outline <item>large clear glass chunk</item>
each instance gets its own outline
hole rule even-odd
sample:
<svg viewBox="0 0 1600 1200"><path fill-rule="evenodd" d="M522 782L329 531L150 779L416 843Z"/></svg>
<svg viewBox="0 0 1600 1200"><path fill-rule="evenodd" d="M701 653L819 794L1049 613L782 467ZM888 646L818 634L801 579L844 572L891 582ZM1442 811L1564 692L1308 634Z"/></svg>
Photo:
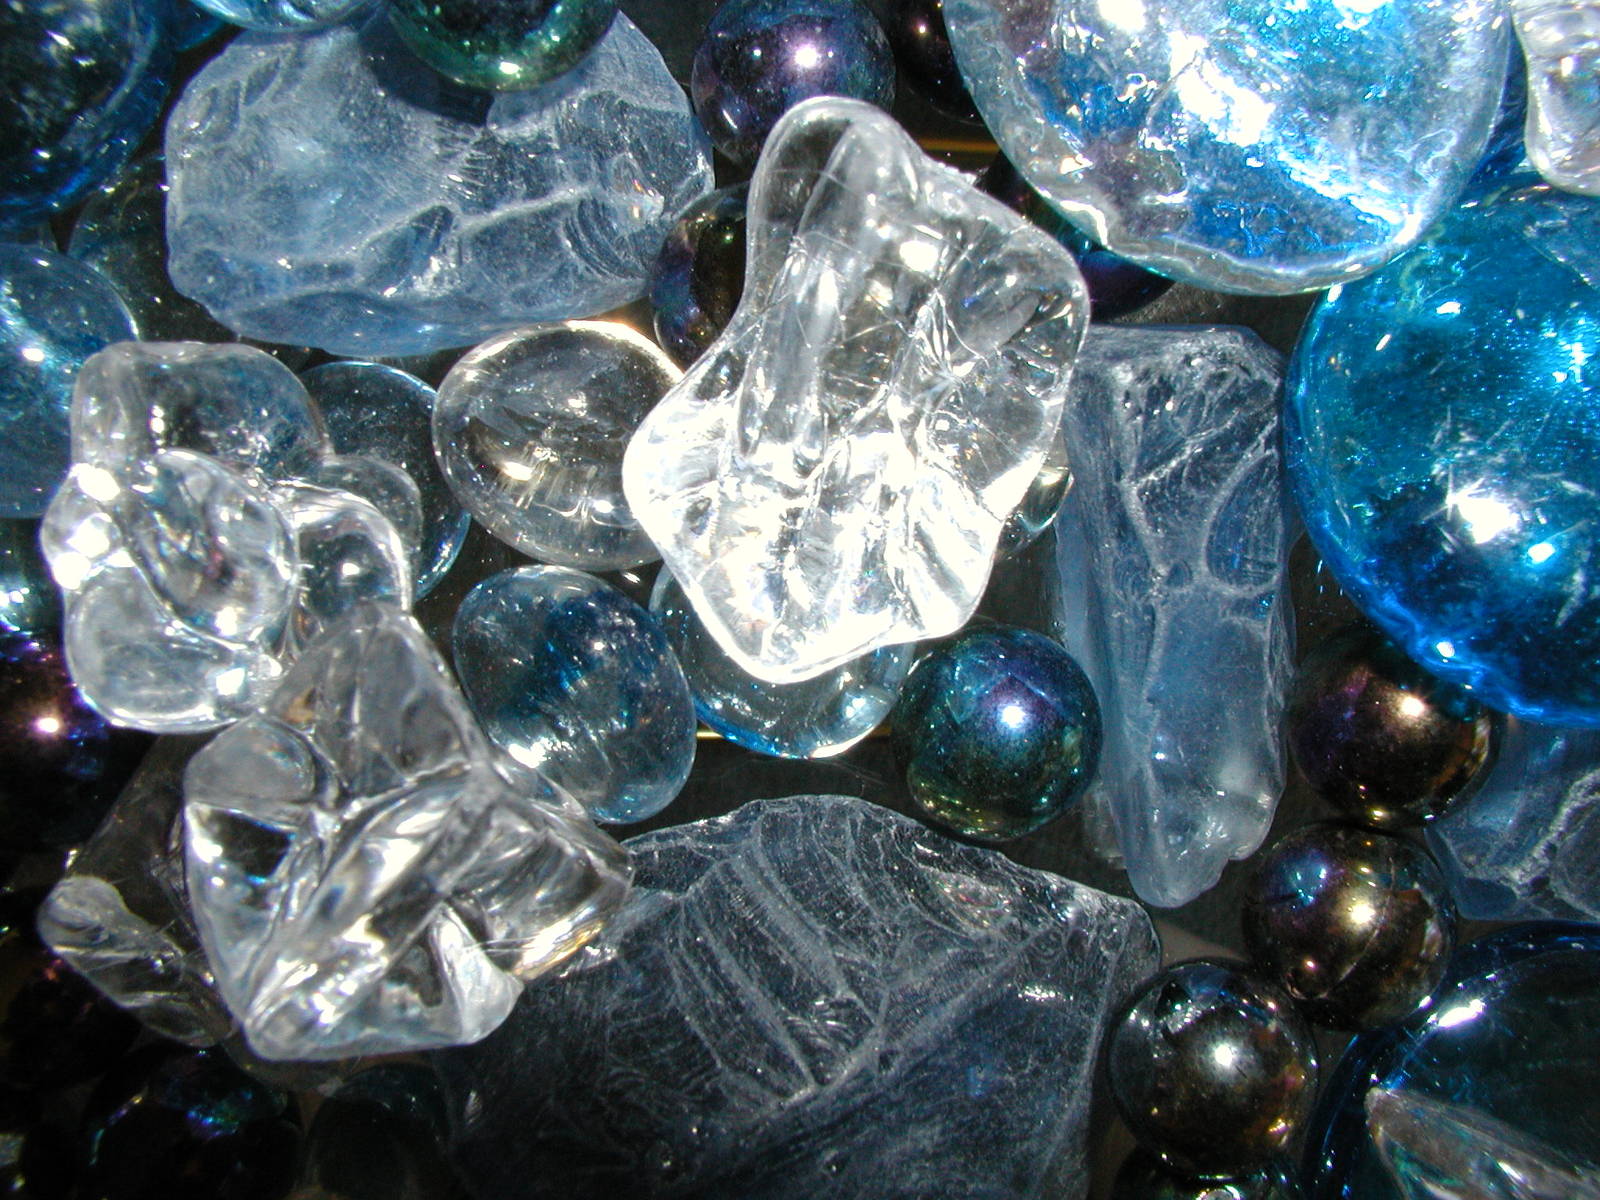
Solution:
<svg viewBox="0 0 1600 1200"><path fill-rule="evenodd" d="M1086 327L1088 299L1075 261L1055 240L924 155L900 127L870 104L822 97L791 110L772 132L758 166L749 203L747 280L740 306L727 329L642 423L622 466L627 499L712 635L742 669L770 683L791 683L815 676L885 645L951 633L972 615L987 580L1003 526L1040 471L1056 429L1071 366Z"/></svg>
<svg viewBox="0 0 1600 1200"><path fill-rule="evenodd" d="M223 996L255 1052L268 1059L320 1060L442 1046L480 1039L504 1020L525 979L548 971L593 937L627 891L628 870L623 852L556 791L503 774L436 651L413 619L385 605L361 605L350 612L298 661L259 714L219 734L190 764L186 778L187 878L194 915Z"/></svg>
<svg viewBox="0 0 1600 1200"><path fill-rule="evenodd" d="M1265 837L1285 779L1278 733L1291 671L1286 574L1290 514L1284 494L1278 408L1283 368L1282 359L1249 331L1223 328L1102 328L1092 329L1077 366L1066 413L1076 483L1057 522L1060 640L1084 665L1101 700L1105 739L1093 802L1108 807L1133 887L1150 904L1182 905L1214 885L1228 861L1249 856Z"/></svg>
<svg viewBox="0 0 1600 1200"><path fill-rule="evenodd" d="M1565 190L1594 195L1600 194L1600 4L1592 0L1511 0L1511 14L1527 65L1528 107L1524 140L1529 158L1545 180Z"/></svg>

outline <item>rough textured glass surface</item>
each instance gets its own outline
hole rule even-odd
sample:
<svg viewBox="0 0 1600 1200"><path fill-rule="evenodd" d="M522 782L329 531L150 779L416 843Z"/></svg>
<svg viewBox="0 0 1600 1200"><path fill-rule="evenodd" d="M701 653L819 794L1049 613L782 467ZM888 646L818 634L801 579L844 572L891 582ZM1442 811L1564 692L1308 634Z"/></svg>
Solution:
<svg viewBox="0 0 1600 1200"><path fill-rule="evenodd" d="M891 118L861 102L822 97L793 108L773 132L758 167L749 201L747 281L739 309L727 329L644 421L622 466L627 499L713 637L742 669L772 683L794 683L820 674L880 647L953 632L971 616L986 583L1002 527L1039 472L1058 424L1069 372L1087 323L1087 294L1074 260L1057 242L922 153Z"/></svg>
<svg viewBox="0 0 1600 1200"><path fill-rule="evenodd" d="M1496 764L1475 794L1429 828L1428 840L1464 916L1498 920L1545 917L1600 922L1600 877L1594 866L1600 859L1600 731L1551 728L1511 719L1500 740Z"/></svg>
<svg viewBox="0 0 1600 1200"><path fill-rule="evenodd" d="M1109 810L1133 886L1146 902L1169 906L1184 904L1212 886L1229 860L1249 856L1264 838L1285 779L1278 734L1291 673L1286 576L1290 513L1284 497L1278 409L1282 360L1252 333L1234 328L1094 328L1079 359L1065 416L1076 484L1057 520L1057 549L1063 584L1057 611L1062 644L1082 662L1101 700L1106 737L1094 799Z"/></svg>
<svg viewBox="0 0 1600 1200"><path fill-rule="evenodd" d="M767 755L792 758L821 758L839 754L864 738L887 717L913 664L914 644L887 646L799 683L773 684L753 677L729 658L707 631L669 570L660 570L649 601L685 674L699 719L729 741Z"/></svg>
<svg viewBox="0 0 1600 1200"><path fill-rule="evenodd" d="M387 9L391 22L415 53L434 69L464 85L498 91L533 89L575 67L607 32L617 12L617 0L494 0L462 4L457 0L390 0Z"/></svg>
<svg viewBox="0 0 1600 1200"><path fill-rule="evenodd" d="M107 345L137 337L128 309L108 281L95 270L45 248L0 242L0 517L37 517L43 513L50 495L65 474L70 461L68 423L74 377L87 358Z"/></svg>
<svg viewBox="0 0 1600 1200"><path fill-rule="evenodd" d="M200 741L168 737L151 750L93 837L79 850L38 911L39 933L70 965L157 1034L195 1045L211 1045L229 1036L233 1025L218 995L188 907L179 812L182 802L182 772Z"/></svg>
<svg viewBox="0 0 1600 1200"><path fill-rule="evenodd" d="M944 7L956 56L974 99L1008 157L1041 193L1109 250L1175 278L1218 290L1278 294L1315 289L1369 272L1415 241L1461 191L1483 150L1499 98L1507 35L1502 7L1493 0L1392 0L1351 4L1336 0L1164 0L1106 6L1089 0L949 0Z"/></svg>
<svg viewBox="0 0 1600 1200"><path fill-rule="evenodd" d="M362 27L345 26L294 39L250 34L235 40L190 82L167 124L168 230L173 282L238 332L352 356L399 356L470 344L528 321L579 317L604 311L640 296L673 216L711 185L709 156L683 93L646 39L623 17L581 67L548 88L487 99L420 69L381 16Z"/></svg>
<svg viewBox="0 0 1600 1200"><path fill-rule="evenodd" d="M657 551L623 496L622 462L629 440L647 413L682 376L670 358L644 336L619 322L571 322L526 327L490 340L462 357L442 382L434 412L433 433L438 462L461 504L496 537L541 561L595 570L633 566L656 559Z"/></svg>
<svg viewBox="0 0 1600 1200"><path fill-rule="evenodd" d="M1099 1041L1121 996L1157 965L1157 945L1146 914L1132 903L949 840L884 809L848 797L802 796L754 802L727 817L659 831L629 841L640 889L593 957L552 986L529 989L504 1029L475 1049L434 1056L455 1094L458 1136L455 1157L476 1193L508 1200L559 1194L575 1200L696 1196L700 1200L860 1197L876 1200L1016 1200L1084 1195L1091 1078Z"/></svg>
<svg viewBox="0 0 1600 1200"><path fill-rule="evenodd" d="M600 821L641 821L668 806L686 782L695 757L695 713L687 681L657 620L620 591L582 572L562 567L530 567L499 573L477 585L457 609L452 636L453 659L464 691L488 736L514 759L568 792Z"/></svg>
<svg viewBox="0 0 1600 1200"><path fill-rule="evenodd" d="M1600 205L1522 176L1455 209L1415 250L1374 276L1333 290L1312 312L1290 365L1285 418L1289 473L1310 536L1343 588L1410 656L1435 674L1472 689L1485 704L1552 725L1600 725L1600 544L1591 534L1600 517Z"/></svg>
<svg viewBox="0 0 1600 1200"><path fill-rule="evenodd" d="M1545 179L1563 189L1593 195L1600 194L1600 5L1591 0L1512 0L1509 9L1527 65L1527 114L1525 140L1529 159Z"/></svg>
<svg viewBox="0 0 1600 1200"><path fill-rule="evenodd" d="M375 0L193 0L197 5L230 24L268 33L303 33L346 21L372 5Z"/></svg>
<svg viewBox="0 0 1600 1200"><path fill-rule="evenodd" d="M1431 1137L1446 1137L1450 1126L1468 1123L1493 1130L1497 1142L1539 1147L1545 1162L1600 1164L1600 1108L1593 1103L1593 1064L1600 1053L1600 933L1592 926L1550 922L1510 926L1459 951L1431 1007L1405 1023L1355 1038L1325 1090L1308 1132L1306 1186L1310 1200L1408 1200L1415 1196L1450 1197L1450 1191L1428 1191L1421 1171L1406 1171L1416 1190L1395 1184L1373 1135L1384 1136L1386 1122L1370 1125L1371 1098L1386 1092L1448 1109L1427 1122ZM1532 1200L1539 1193L1485 1190L1466 1193L1476 1200L1501 1196ZM1482 1167L1495 1145L1475 1137L1469 1161ZM1424 1169L1441 1158L1428 1152L1413 1165Z"/></svg>
<svg viewBox="0 0 1600 1200"><path fill-rule="evenodd" d="M372 456L402 468L419 487L423 532L413 555L416 595L424 597L453 565L470 527L470 516L458 505L440 470L434 454L431 423L435 392L420 379L391 367L365 362L337 362L310 369L301 380L323 415L332 446L337 453Z"/></svg>
<svg viewBox="0 0 1600 1200"><path fill-rule="evenodd" d="M413 619L383 605L355 609L289 672L262 712L220 734L191 761L184 780L187 880L195 917L222 994L255 1052L268 1059L318 1060L434 1047L482 1038L508 1014L524 980L549 970L592 937L627 892L626 856L558 792L503 775L437 653Z"/></svg>
<svg viewBox="0 0 1600 1200"><path fill-rule="evenodd" d="M173 61L164 0L31 0L0 5L0 230L27 227L76 202L126 164L157 119L167 94Z"/></svg>

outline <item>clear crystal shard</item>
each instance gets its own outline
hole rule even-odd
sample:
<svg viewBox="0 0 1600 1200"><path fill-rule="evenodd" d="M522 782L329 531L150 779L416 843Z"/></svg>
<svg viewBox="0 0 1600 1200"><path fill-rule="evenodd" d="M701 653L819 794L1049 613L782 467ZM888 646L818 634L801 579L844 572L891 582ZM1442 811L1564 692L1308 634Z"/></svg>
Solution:
<svg viewBox="0 0 1600 1200"><path fill-rule="evenodd" d="M219 734L190 764L186 778L187 879L196 921L221 992L255 1052L268 1059L319 1060L442 1046L480 1039L506 1017L525 979L549 970L591 938L628 890L625 855L562 796L503 773L432 645L412 618L384 605L361 605L350 612L298 661L259 714Z"/></svg>
<svg viewBox="0 0 1600 1200"><path fill-rule="evenodd" d="M1078 362L1065 415L1076 483L1057 519L1057 553L1063 581L1058 611L1060 640L1088 671L1101 702L1106 731L1094 801L1108 807L1131 880L1142 899L1165 907L1184 904L1213 885L1228 861L1250 855L1266 834L1285 777L1278 734L1291 668L1286 578L1289 511L1284 497L1278 411L1283 361L1251 332L1224 328L1104 327L1092 330Z"/></svg>
<svg viewBox="0 0 1600 1200"><path fill-rule="evenodd" d="M167 125L169 267L175 285L239 333L356 356L399 356L470 344L529 321L585 316L608 310L642 295L660 245L678 211L711 187L710 153L685 96L648 40L623 15L582 65L542 89L493 96L460 88L418 65L382 16L295 38L246 33L205 66L187 85Z"/></svg>
<svg viewBox="0 0 1600 1200"><path fill-rule="evenodd" d="M813 677L881 646L952 632L976 609L1006 519L1038 475L1056 429L1071 366L1086 327L1088 300L1076 263L1054 240L927 157L888 116L861 102L822 97L793 108L773 131L757 169L749 205L747 280L741 304L727 329L648 416L630 443L622 471L628 501L711 634L741 668L766 682L791 683Z"/></svg>
<svg viewBox="0 0 1600 1200"><path fill-rule="evenodd" d="M949 840L880 807L846 797L799 796L754 802L725 817L646 834L627 843L638 870L636 897L595 948L556 984L529 988L508 1024L481 1046L434 1056L457 1102L457 1159L475 1193L503 1200L559 1195L574 1200L687 1197L703 1200L815 1200L819 1197L1024 1198L1082 1196L1089 1182L1085 1156L1093 1070L1101 1036L1122 995L1156 967L1159 949L1140 906Z"/></svg>
<svg viewBox="0 0 1600 1200"><path fill-rule="evenodd" d="M1512 18L1527 66L1528 100L1525 141L1529 158L1547 181L1566 190L1593 195L1600 194L1600 4L1592 0L1511 0Z"/></svg>

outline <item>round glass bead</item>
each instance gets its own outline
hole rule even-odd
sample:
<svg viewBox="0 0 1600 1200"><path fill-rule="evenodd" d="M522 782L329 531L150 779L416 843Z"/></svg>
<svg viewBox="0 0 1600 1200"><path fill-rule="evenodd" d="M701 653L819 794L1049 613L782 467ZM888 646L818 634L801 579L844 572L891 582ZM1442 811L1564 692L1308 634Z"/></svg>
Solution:
<svg viewBox="0 0 1600 1200"><path fill-rule="evenodd" d="M889 0L884 18L884 28L902 72L918 93L949 114L969 120L978 120L978 114L959 72L946 28L942 0Z"/></svg>
<svg viewBox="0 0 1600 1200"><path fill-rule="evenodd" d="M1302 1194L1293 1171L1282 1162L1243 1177L1225 1178L1189 1176L1166 1165L1155 1155L1136 1149L1119 1168L1109 1200L1301 1200Z"/></svg>
<svg viewBox="0 0 1600 1200"><path fill-rule="evenodd" d="M617 0L388 0L388 17L405 42L424 62L447 77L467 86L496 91L532 89L574 68L607 32L617 11Z"/></svg>
<svg viewBox="0 0 1600 1200"><path fill-rule="evenodd" d="M268 33L305 32L343 23L373 6L376 0L193 0L198 6L230 24Z"/></svg>
<svg viewBox="0 0 1600 1200"><path fill-rule="evenodd" d="M38 522L4 519L0 524L0 629L32 634L59 629L62 616L61 597L40 550Z"/></svg>
<svg viewBox="0 0 1600 1200"><path fill-rule="evenodd" d="M690 205L675 223L664 244L652 278L650 294L656 338L681 366L687 367L706 350L731 320L743 293L746 259L746 208L748 185L713 191Z"/></svg>
<svg viewBox="0 0 1600 1200"><path fill-rule="evenodd" d="M621 462L629 440L644 417L682 373L654 343L624 324L574 321L526 327L487 341L461 359L440 385L433 421L435 451L448 483L463 506L494 535L537 560L593 570L608 570L652 561L658 553L628 508L622 489Z"/></svg>

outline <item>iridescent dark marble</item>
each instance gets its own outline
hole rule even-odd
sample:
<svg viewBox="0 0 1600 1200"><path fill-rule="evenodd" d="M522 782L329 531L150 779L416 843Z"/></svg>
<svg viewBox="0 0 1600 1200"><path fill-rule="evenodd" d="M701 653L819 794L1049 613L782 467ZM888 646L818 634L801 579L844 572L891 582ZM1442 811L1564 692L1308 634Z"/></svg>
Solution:
<svg viewBox="0 0 1600 1200"><path fill-rule="evenodd" d="M1180 1171L1233 1177L1264 1168L1288 1147L1311 1108L1316 1068L1312 1033L1287 996L1241 964L1217 960L1196 960L1171 966L1153 978L1130 1002L1107 1041L1107 1068L1112 1097L1130 1131L1141 1145Z"/></svg>
<svg viewBox="0 0 1600 1200"><path fill-rule="evenodd" d="M716 339L731 318L743 293L746 258L746 208L748 185L716 190L692 204L678 219L665 241L652 278L650 296L657 342L682 366L687 367Z"/></svg>
<svg viewBox="0 0 1600 1200"><path fill-rule="evenodd" d="M1284 837L1261 858L1247 888L1242 916L1245 946L1262 972L1285 988L1314 1022L1344 1029L1368 1029L1403 1019L1426 1001L1442 978L1455 939L1456 911L1441 873L1425 850L1393 835L1333 824L1313 824Z"/></svg>
<svg viewBox="0 0 1600 1200"><path fill-rule="evenodd" d="M857 0L727 0L713 16L693 61L690 92L695 109L715 146L736 163L754 163L769 131L787 109L819 94L845 96L888 107L894 98L894 61L887 38L875 17Z"/></svg>
<svg viewBox="0 0 1600 1200"><path fill-rule="evenodd" d="M1075 256L1090 293L1092 320L1107 321L1132 313L1164 294L1173 282L1107 250L1068 221L1019 175L1005 155L998 155L977 181L982 189L1051 234Z"/></svg>
<svg viewBox="0 0 1600 1200"><path fill-rule="evenodd" d="M970 120L978 120L977 111L958 70L946 27L942 0L890 0L885 15L884 27L900 67L916 91L945 112Z"/></svg>
<svg viewBox="0 0 1600 1200"><path fill-rule="evenodd" d="M891 718L892 741L914 802L932 819L966 836L993 842L1021 836L1060 816L1082 796L1097 768L1102 738L1099 704L1087 677L1075 661L1052 640L1019 628L995 625L972 628L932 651L911 671Z"/></svg>
<svg viewBox="0 0 1600 1200"><path fill-rule="evenodd" d="M133 1053L103 1079L89 1099L84 1118L86 1154L81 1187L82 1200L177 1200L180 1196L224 1200L281 1200L292 1182L299 1137L296 1114L289 1096L245 1075L220 1049L196 1050L160 1043Z"/></svg>
<svg viewBox="0 0 1600 1200"><path fill-rule="evenodd" d="M89 837L152 741L147 735L113 727L88 705L71 680L58 644L13 633L0 634L0 846L13 851L64 848Z"/></svg>
<svg viewBox="0 0 1600 1200"><path fill-rule="evenodd" d="M1135 1149L1120 1167L1111 1191L1110 1200L1301 1200L1302 1193L1293 1173L1285 1164L1279 1163L1247 1176L1235 1178L1205 1178L1192 1176L1176 1171L1150 1152Z"/></svg>
<svg viewBox="0 0 1600 1200"><path fill-rule="evenodd" d="M1348 627L1323 642L1304 659L1295 678L1286 713L1286 739L1300 769L1316 792L1351 819L1373 828L1394 829L1435 819L1470 793L1487 773L1502 721L1461 688L1428 674L1379 631L1364 623Z"/></svg>
<svg viewBox="0 0 1600 1200"><path fill-rule="evenodd" d="M28 226L77 201L122 168L156 120L168 89L173 57L166 19L166 0L15 0L0 6L0 229Z"/></svg>
<svg viewBox="0 0 1600 1200"><path fill-rule="evenodd" d="M0 1087L25 1091L72 1086L99 1075L131 1046L140 1029L137 1021L107 1000L38 938L33 921L43 892L0 892Z"/></svg>
<svg viewBox="0 0 1600 1200"><path fill-rule="evenodd" d="M38 542L39 522L24 520L0 520L0 630L37 633L59 629L62 615L60 593L48 571Z"/></svg>
<svg viewBox="0 0 1600 1200"><path fill-rule="evenodd" d="M617 0L389 0L389 19L409 47L432 68L463 85L497 91L528 90L539 86L576 67L606 33L617 11Z"/></svg>

